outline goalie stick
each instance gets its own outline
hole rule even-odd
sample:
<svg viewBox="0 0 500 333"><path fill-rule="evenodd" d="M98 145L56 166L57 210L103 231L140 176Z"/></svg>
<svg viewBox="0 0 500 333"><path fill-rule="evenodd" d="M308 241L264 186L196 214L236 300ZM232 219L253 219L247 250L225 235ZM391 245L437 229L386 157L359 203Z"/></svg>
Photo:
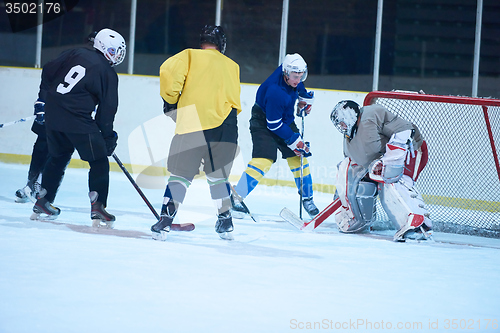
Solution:
<svg viewBox="0 0 500 333"><path fill-rule="evenodd" d="M0 128L1 128L12 125L18 123L25 122L33 119L37 116L29 116L31 117L23 118L22 118L18 120L1 124L0 123Z"/></svg>
<svg viewBox="0 0 500 333"><path fill-rule="evenodd" d="M128 171L120 160L114 152L112 156L115 160L128 179L137 191L148 207L157 219L159 221L160 217L154 208L144 194L132 177ZM174 224L174 222L171 226L171 231L191 231L195 229L195 225L191 223Z"/></svg>
<svg viewBox="0 0 500 333"><path fill-rule="evenodd" d="M322 211L311 220L309 221L304 221L298 217L291 211L286 207L280 212L280 216L286 221L295 227L299 230L304 231L308 231L316 229L319 225L323 223L326 219L337 211L341 206L341 201L337 198ZM312 226L306 230L305 230L308 226Z"/></svg>

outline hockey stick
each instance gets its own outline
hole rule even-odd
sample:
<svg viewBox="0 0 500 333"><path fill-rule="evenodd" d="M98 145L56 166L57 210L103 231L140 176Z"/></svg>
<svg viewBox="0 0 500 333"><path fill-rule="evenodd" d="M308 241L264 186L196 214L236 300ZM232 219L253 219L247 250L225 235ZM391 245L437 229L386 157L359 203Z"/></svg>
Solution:
<svg viewBox="0 0 500 333"><path fill-rule="evenodd" d="M303 185L304 187L303 180L303 155L301 152L300 159L300 188L299 192L300 196L299 209L299 215L300 219L302 219L302 215L303 197ZM305 114L301 113L302 123L302 130L301 137L303 141L304 139L304 115Z"/></svg>
<svg viewBox="0 0 500 333"><path fill-rule="evenodd" d="M245 213L249 215L254 222L258 223L257 221L251 213L249 209L245 203L243 202L243 198L238 194L232 185L228 182L226 182L230 185L231 191L233 196L240 202L242 206L245 209Z"/></svg>
<svg viewBox="0 0 500 333"><path fill-rule="evenodd" d="M160 217L156 211L142 191L123 164L115 153L113 153L112 156L115 160L118 165L139 194L158 221ZM183 224L172 224L171 230L180 231L191 231L195 229L195 225L191 223L187 223Z"/></svg>
<svg viewBox="0 0 500 333"><path fill-rule="evenodd" d="M0 128L1 128L12 125L18 123L25 122L33 119L37 116L29 116L31 117L23 118L22 118L18 120L1 124L0 123Z"/></svg>
<svg viewBox="0 0 500 333"><path fill-rule="evenodd" d="M340 199L337 198L322 211L311 220L307 222L297 217L295 214L285 207L280 213L280 216L299 230L304 231L304 229L310 225L313 227L308 229L313 230L323 223L326 219L337 211L342 205Z"/></svg>

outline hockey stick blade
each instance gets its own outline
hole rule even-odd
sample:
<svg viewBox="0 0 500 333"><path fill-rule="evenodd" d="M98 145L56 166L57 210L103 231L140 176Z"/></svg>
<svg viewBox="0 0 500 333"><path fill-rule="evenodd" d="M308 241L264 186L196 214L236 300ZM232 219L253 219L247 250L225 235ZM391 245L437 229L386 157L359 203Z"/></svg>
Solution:
<svg viewBox="0 0 500 333"><path fill-rule="evenodd" d="M286 207L281 211L280 216L288 222L298 229L302 231L314 230L315 229L324 222L327 218L333 214L341 207L341 203L339 199L336 199L310 221L304 221L298 217L292 212L288 209Z"/></svg>
<svg viewBox="0 0 500 333"><path fill-rule="evenodd" d="M173 223L170 230L173 231L191 231L195 229L195 225L191 223L183 223L177 224Z"/></svg>
<svg viewBox="0 0 500 333"><path fill-rule="evenodd" d="M22 118L18 120L1 124L0 123L0 128L6 127L17 123L26 122L35 118L35 116L29 116L31 117Z"/></svg>
<svg viewBox="0 0 500 333"><path fill-rule="evenodd" d="M232 194L233 197L237 197L235 198L240 202L242 206L245 210L245 213L250 216L252 220L256 223L257 223L257 221L251 213L247 206L243 201L243 199L236 191L233 186L233 185L228 182L228 183L230 186Z"/></svg>
<svg viewBox="0 0 500 333"><path fill-rule="evenodd" d="M306 223L286 207L281 210L280 215L283 219L299 230L303 232L304 224Z"/></svg>
<svg viewBox="0 0 500 333"><path fill-rule="evenodd" d="M252 215L250 211L246 205L242 200L241 202L240 202L242 206L246 211L246 212L251 218L256 224L257 222L257 221L253 215Z"/></svg>

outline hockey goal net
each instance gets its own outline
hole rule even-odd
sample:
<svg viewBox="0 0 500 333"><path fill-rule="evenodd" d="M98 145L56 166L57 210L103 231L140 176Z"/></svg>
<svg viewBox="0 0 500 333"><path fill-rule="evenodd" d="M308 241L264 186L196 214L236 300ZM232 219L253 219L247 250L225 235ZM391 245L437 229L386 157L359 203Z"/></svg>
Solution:
<svg viewBox="0 0 500 333"><path fill-rule="evenodd" d="M428 145L429 151L429 160L416 185L430 211L435 231L442 231L500 238L500 100L494 99L431 95L408 92L386 92L377 91L367 94L363 105L379 104L401 117L417 125ZM387 216L378 202L377 211L377 221L387 221Z"/></svg>

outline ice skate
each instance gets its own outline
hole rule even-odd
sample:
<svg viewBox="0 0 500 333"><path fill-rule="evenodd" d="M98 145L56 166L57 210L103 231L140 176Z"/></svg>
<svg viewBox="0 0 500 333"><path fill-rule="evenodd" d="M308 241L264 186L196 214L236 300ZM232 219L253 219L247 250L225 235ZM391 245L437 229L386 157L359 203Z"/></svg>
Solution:
<svg viewBox="0 0 500 333"><path fill-rule="evenodd" d="M28 183L24 188L16 190L16 202L20 203L24 203L30 201L31 201L36 204L37 199L44 197L46 194L46 189L42 188L40 183L36 181L34 182L28 182Z"/></svg>
<svg viewBox="0 0 500 333"><path fill-rule="evenodd" d="M432 228L428 227L424 222L417 228L413 230L411 230L404 235L405 240L426 241L433 241L432 232L433 234L433 232Z"/></svg>
<svg viewBox="0 0 500 333"><path fill-rule="evenodd" d="M91 211L92 227L97 228L103 227L106 228L111 229L114 227L115 215L110 214L106 211L104 206L101 202L97 201L98 199L98 194L96 191L92 191L88 194L91 201Z"/></svg>
<svg viewBox="0 0 500 333"><path fill-rule="evenodd" d="M25 193L24 188L20 188L22 189L18 189L15 193L15 202L18 203L25 203L29 201L31 201Z"/></svg>
<svg viewBox="0 0 500 333"><path fill-rule="evenodd" d="M38 181L36 181L32 183L28 181L28 185L24 188L25 193L30 200L35 203L38 199L43 197L45 196L47 192L41 185Z"/></svg>
<svg viewBox="0 0 500 333"><path fill-rule="evenodd" d="M243 219L248 213L247 211L239 201L234 199L232 194L230 197L232 206L231 209L231 213L232 217L239 219Z"/></svg>
<svg viewBox="0 0 500 333"><path fill-rule="evenodd" d="M167 238L174 218L165 214L162 214L159 221L151 227L152 237L155 240L165 241Z"/></svg>
<svg viewBox="0 0 500 333"><path fill-rule="evenodd" d="M60 213L60 209L52 205L48 200L44 198L39 198L36 202L33 208L33 213L30 218L32 220L52 220L57 218Z"/></svg>
<svg viewBox="0 0 500 333"><path fill-rule="evenodd" d="M308 198L303 198L303 206L306 211L310 216L312 218L314 218L318 213L319 215L319 210L314 203L312 197Z"/></svg>
<svg viewBox="0 0 500 333"><path fill-rule="evenodd" d="M233 240L234 238L232 232L234 228L233 229L232 217L230 211L228 211L218 215L218 219L215 226L215 229L221 239L228 240Z"/></svg>
<svg viewBox="0 0 500 333"><path fill-rule="evenodd" d="M408 239L409 240L421 240L432 239L432 229L424 223L425 219L423 215L414 214L410 214L408 218L407 223L400 228L395 234L393 240L397 242L404 242Z"/></svg>

